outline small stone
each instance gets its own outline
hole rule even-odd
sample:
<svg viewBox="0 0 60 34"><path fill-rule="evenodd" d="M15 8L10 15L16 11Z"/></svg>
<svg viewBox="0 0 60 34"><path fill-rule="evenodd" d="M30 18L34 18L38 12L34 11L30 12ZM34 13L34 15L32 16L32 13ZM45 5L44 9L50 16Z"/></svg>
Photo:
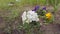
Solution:
<svg viewBox="0 0 60 34"><path fill-rule="evenodd" d="M40 23L40 25L43 25L43 23Z"/></svg>

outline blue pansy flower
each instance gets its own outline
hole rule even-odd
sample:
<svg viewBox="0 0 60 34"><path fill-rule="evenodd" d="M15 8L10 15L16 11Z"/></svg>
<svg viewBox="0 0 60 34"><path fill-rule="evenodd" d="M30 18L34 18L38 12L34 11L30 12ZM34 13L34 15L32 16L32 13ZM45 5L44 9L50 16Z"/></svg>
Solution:
<svg viewBox="0 0 60 34"><path fill-rule="evenodd" d="M35 6L35 8L31 11L37 11L39 8L39 6Z"/></svg>
<svg viewBox="0 0 60 34"><path fill-rule="evenodd" d="M46 10L46 7L43 7L42 10Z"/></svg>

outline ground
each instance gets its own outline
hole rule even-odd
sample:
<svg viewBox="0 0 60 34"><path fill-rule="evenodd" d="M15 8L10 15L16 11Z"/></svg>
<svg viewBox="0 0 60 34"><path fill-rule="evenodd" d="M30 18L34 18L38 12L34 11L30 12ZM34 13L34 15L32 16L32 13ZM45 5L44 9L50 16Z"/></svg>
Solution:
<svg viewBox="0 0 60 34"><path fill-rule="evenodd" d="M60 23L59 22L60 22L60 10L57 11L56 14L54 14L55 15L55 19L54 22L52 24L44 25L41 26L41 28L40 28L43 33L43 34L60 34ZM13 30L14 29L11 34L25 34L24 30L21 30L20 32L16 30L16 25L18 25L18 24L21 23L21 16L18 17L16 17L16 19L13 21L14 23L12 23ZM0 34L5 34L5 32L1 30L4 29L6 27L6 23L5 20L3 19L3 17L0 16ZM24 7L24 8L29 8L29 7ZM20 15L23 13L20 13ZM18 22L20 22L18 23ZM31 8L31 7L30 8ZM51 7L52 8L52 7ZM48 9L49 9L49 8ZM25 10L25 9L24 9ZM29 10L29 9L28 9ZM1 13L0 14L1 14ZM37 34L37 33L36 33Z"/></svg>

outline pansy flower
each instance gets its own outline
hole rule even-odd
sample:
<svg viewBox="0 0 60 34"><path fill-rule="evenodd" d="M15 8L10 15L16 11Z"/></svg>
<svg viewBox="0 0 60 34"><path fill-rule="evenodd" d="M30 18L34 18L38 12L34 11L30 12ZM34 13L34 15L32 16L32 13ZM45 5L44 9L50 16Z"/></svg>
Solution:
<svg viewBox="0 0 60 34"><path fill-rule="evenodd" d="M49 19L52 17L52 14L49 12L45 14L46 18Z"/></svg>
<svg viewBox="0 0 60 34"><path fill-rule="evenodd" d="M35 8L31 11L37 11L39 8L39 6L35 6Z"/></svg>
<svg viewBox="0 0 60 34"><path fill-rule="evenodd" d="M46 10L46 7L43 7L42 10Z"/></svg>

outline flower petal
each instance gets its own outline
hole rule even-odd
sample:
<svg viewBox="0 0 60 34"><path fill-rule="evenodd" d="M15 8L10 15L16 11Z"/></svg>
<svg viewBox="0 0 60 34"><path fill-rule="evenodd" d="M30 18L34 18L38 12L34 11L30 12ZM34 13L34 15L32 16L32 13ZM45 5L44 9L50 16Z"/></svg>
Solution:
<svg viewBox="0 0 60 34"><path fill-rule="evenodd" d="M42 10L46 10L46 7L45 7L43 8L42 9Z"/></svg>
<svg viewBox="0 0 60 34"><path fill-rule="evenodd" d="M31 11L35 11L39 9L39 6L35 6L35 8Z"/></svg>

